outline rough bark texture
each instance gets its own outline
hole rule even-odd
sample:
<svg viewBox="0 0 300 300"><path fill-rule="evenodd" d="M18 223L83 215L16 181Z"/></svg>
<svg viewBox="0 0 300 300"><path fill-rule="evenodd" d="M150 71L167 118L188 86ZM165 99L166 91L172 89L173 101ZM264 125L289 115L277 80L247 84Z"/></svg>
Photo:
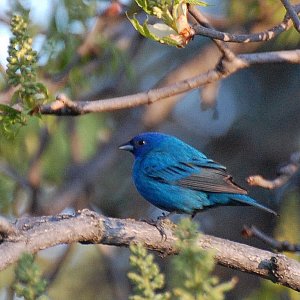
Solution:
<svg viewBox="0 0 300 300"><path fill-rule="evenodd" d="M99 243L118 246L127 246L132 242L139 243L143 243L148 249L156 251L164 255L175 254L176 250L174 246L176 239L172 230L175 225L171 223L164 223L167 238L163 240L160 233L155 227L144 222L128 219L118 219L106 217L86 209L74 215L63 215L18 219L11 227L2 220L0 224L0 270L4 269L13 263L17 261L20 256L23 252L35 253L40 250L60 244L68 244L76 242L91 243ZM291 288L300 292L300 264L282 254L277 254L259 249L246 245L207 235L201 235L199 238L199 246L205 249L213 249L215 252L215 257L218 264L245 272L254 274L277 283Z"/></svg>

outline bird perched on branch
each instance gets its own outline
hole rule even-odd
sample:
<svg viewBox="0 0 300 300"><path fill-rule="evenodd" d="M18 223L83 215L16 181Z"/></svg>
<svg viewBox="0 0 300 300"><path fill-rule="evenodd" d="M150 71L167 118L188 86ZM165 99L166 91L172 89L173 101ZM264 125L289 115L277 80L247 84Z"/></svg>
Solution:
<svg viewBox="0 0 300 300"><path fill-rule="evenodd" d="M198 212L202 210L218 206L227 205L248 205L253 206L270 213L277 215L274 211L262 205L247 195L247 191L234 183L232 178L227 172L225 167L206 157L204 154L173 136L154 132L150 132L137 135L133 139L119 147L119 149L129 151L134 154L135 158L133 169L133 179L136 187L140 194L148 201L157 207L168 212L185 213L193 216Z"/></svg>

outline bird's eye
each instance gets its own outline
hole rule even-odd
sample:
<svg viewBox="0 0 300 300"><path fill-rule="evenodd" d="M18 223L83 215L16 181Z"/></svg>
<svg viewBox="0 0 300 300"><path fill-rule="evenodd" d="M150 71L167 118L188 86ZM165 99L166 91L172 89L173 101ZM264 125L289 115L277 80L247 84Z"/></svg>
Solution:
<svg viewBox="0 0 300 300"><path fill-rule="evenodd" d="M144 145L147 143L143 140L139 140L138 142L137 140L137 145L140 146Z"/></svg>

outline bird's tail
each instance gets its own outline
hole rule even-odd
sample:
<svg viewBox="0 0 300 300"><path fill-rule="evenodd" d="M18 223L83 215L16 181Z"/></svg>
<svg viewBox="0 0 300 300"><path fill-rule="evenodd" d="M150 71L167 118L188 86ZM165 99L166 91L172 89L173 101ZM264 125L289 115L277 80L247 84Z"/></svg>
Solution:
<svg viewBox="0 0 300 300"><path fill-rule="evenodd" d="M278 214L276 212L269 208L259 203L255 200L248 196L247 195L233 194L230 198L235 201L236 201L240 204L244 205L248 205L253 206L265 211L273 214L274 215L278 216Z"/></svg>

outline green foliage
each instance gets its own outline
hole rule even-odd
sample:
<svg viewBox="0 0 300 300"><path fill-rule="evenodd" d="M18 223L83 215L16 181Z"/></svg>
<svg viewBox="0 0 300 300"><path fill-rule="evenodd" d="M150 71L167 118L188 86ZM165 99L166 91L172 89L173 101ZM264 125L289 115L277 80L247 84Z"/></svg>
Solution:
<svg viewBox="0 0 300 300"><path fill-rule="evenodd" d="M199 236L196 225L189 219L183 219L178 226L176 233L178 240L176 245L179 252L177 256L173 258L173 264L174 268L171 273L175 276L173 292L172 290L173 299L188 300L219 300L224 299L225 293L232 289L235 284L235 280L219 284L219 279L211 274L215 267L214 252L201 249L197 243ZM136 294L129 299L135 300L150 299L170 299L171 293L156 294L156 290L164 287L164 276L160 273L158 265L153 262L153 255L148 254L145 248L141 245L131 245L130 249L131 251L130 263L134 268L135 272L130 272L128 276L134 284Z"/></svg>
<svg viewBox="0 0 300 300"><path fill-rule="evenodd" d="M32 113L37 106L44 103L48 98L48 91L44 85L36 81L36 71L37 53L32 48L32 39L28 33L27 22L20 16L14 15L11 20L11 29L13 36L10 40L10 44L8 48L7 69L7 81L9 85L18 87L12 98L13 102L17 101L24 107L24 112L20 112L7 105L0 105L0 133L7 138L11 138L15 136L20 127L26 124L28 113Z"/></svg>
<svg viewBox="0 0 300 300"><path fill-rule="evenodd" d="M160 273L158 265L153 261L154 259L153 255L147 253L146 249L140 244L136 245L132 244L130 247L131 254L130 259L130 263L134 271L128 274L129 279L133 282L134 285L135 295L129 297L130 300L165 300L170 299L170 295L168 292L164 293L157 293L157 290L163 288L164 284L164 275Z"/></svg>
<svg viewBox="0 0 300 300"><path fill-rule="evenodd" d="M8 139L12 139L17 135L18 131L21 126L26 124L26 118L24 114L23 114L19 111L7 105L0 104L0 133L2 133L2 135Z"/></svg>
<svg viewBox="0 0 300 300"><path fill-rule="evenodd" d="M13 287L17 295L24 298L26 300L33 300L37 299L41 300L48 299L48 297L44 295L45 289L46 291L47 282L41 277L41 273L38 267L34 262L34 258L33 255L25 253L20 259L16 268L15 273L16 277L15 282Z"/></svg>
<svg viewBox="0 0 300 300"><path fill-rule="evenodd" d="M149 24L147 18L142 25L141 25L134 15L132 19L129 18L129 19L133 26L139 33L145 37L153 40L158 42L165 43L171 46L179 46L179 42L168 37L170 34L174 34L174 32L171 27L169 27L164 24L159 24L153 25L154 29L157 28L157 30L163 31L164 35L160 37L158 32L155 35L155 31L152 30L152 33L150 29L151 28Z"/></svg>
<svg viewBox="0 0 300 300"><path fill-rule="evenodd" d="M8 62L7 67L8 84L21 87L15 92L14 98L20 100L26 109L30 110L43 103L48 99L48 93L46 87L42 84L36 81L36 72L37 52L32 49L32 38L28 35L27 22L20 16L14 15L11 20L11 28L13 36L10 40L10 44L8 48L9 57L7 59Z"/></svg>
<svg viewBox="0 0 300 300"><path fill-rule="evenodd" d="M142 8L147 15L155 16L155 17L162 22L152 25L148 24L148 17L141 26L139 22L134 15L132 19L128 17L133 26L139 33L145 37L161 43L165 43L172 46L183 47L190 41L194 33L187 20L187 4L206 6L206 3L198 0L177 0L173 1L169 0L135 0L138 6Z"/></svg>
<svg viewBox="0 0 300 300"><path fill-rule="evenodd" d="M176 235L178 239L177 246L179 251L179 255L173 259L174 267L173 273L177 275L176 281L176 286L174 289L174 294L176 299L187 300L195 300L199 299L212 300L219 300L224 299L225 293L234 287L234 282L227 282L219 284L219 279L211 274L215 268L214 253L211 251L203 250L196 244L199 236L196 224L187 218L181 221L176 231Z"/></svg>

